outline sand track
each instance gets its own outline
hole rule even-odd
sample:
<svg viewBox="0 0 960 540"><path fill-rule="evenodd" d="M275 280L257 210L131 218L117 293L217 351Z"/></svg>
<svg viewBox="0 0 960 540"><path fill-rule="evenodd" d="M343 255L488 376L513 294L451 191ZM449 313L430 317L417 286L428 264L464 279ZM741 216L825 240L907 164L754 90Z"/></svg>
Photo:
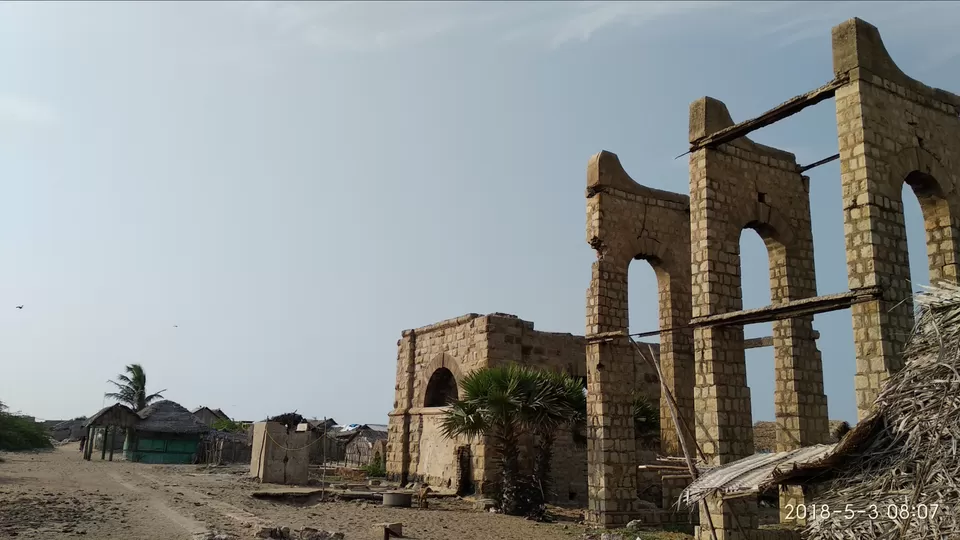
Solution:
<svg viewBox="0 0 960 540"><path fill-rule="evenodd" d="M250 539L261 526L287 526L294 530L306 526L345 533L347 540L372 539L371 525L380 522L403 522L405 536L414 540L558 540L581 537L584 529L572 523L545 524L473 510L470 503L456 499L431 501L429 510L384 508L374 503L350 502L328 502L304 506L257 500L249 495L262 487L245 475L242 467L215 470L211 474L195 466L166 466L100 461L96 455L91 462L83 461L76 443L36 454L1 454L5 461L0 464L0 538L59 540L63 539L190 540L196 532L215 530Z"/></svg>

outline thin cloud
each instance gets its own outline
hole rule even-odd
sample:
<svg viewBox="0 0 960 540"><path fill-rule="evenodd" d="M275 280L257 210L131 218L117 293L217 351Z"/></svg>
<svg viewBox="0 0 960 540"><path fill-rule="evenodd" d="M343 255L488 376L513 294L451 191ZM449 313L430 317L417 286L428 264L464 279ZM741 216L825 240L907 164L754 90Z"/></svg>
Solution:
<svg viewBox="0 0 960 540"><path fill-rule="evenodd" d="M34 125L50 125L57 121L56 111L50 106L38 101L12 95L0 94L0 123L12 123Z"/></svg>
<svg viewBox="0 0 960 540"><path fill-rule="evenodd" d="M364 51L420 44L453 35L479 31L509 41L523 40L554 48L570 42L586 42L603 30L615 27L637 27L696 12L710 11L737 4L730 2L416 2L397 3L365 2L323 3L301 2L253 2L238 5L249 15L271 24L280 34L297 36L305 42L324 49L335 50Z"/></svg>
<svg viewBox="0 0 960 540"><path fill-rule="evenodd" d="M311 45L327 50L366 51L420 44L473 28L480 28L506 16L512 10L499 3L388 2L352 2L330 3L300 2L257 2L239 4L246 14L273 25L281 35L293 36Z"/></svg>

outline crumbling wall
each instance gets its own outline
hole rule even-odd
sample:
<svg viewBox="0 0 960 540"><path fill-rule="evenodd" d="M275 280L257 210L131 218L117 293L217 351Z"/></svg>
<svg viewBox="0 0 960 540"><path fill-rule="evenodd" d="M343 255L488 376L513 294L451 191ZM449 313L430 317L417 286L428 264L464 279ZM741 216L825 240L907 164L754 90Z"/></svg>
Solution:
<svg viewBox="0 0 960 540"><path fill-rule="evenodd" d="M660 399L658 377L625 337L593 342L590 337L609 332L627 332L629 327L627 281L629 263L636 259L646 260L653 268L658 279L661 338L661 364L665 382L677 400L681 416L689 426L693 425L692 333L683 328L690 320L690 297L689 202L686 196L640 186L628 176L614 153L602 152L592 158L588 167L587 212L587 241L597 252L587 296L587 348L589 438L588 447L590 500L588 518L599 525L614 526L625 524L637 515L638 455L632 417L632 395L641 380L643 391L652 398ZM662 442L667 453L679 454L679 444L673 422L665 406L661 406Z"/></svg>
<svg viewBox="0 0 960 540"><path fill-rule="evenodd" d="M847 75L850 82L836 91L836 102L849 288L880 286L884 288L884 298L852 307L857 372L855 378L859 419L865 418L887 377L902 367L901 353L913 326L913 307L901 193L905 182L916 194L924 217L930 281L958 281L958 222L960 170L960 96L925 85L903 74L886 51L877 28L859 19L851 19L833 29L833 69L837 76Z"/></svg>
<svg viewBox="0 0 960 540"><path fill-rule="evenodd" d="M426 481L438 486L447 482L449 476L432 476L432 472L424 477L424 471L437 465L426 463L423 445L446 447L447 443L433 427L433 419L424 419L422 412L433 413L433 407L424 407L427 387L432 375L439 369L449 370L457 384L466 373L485 366L487 353L487 318L476 314L470 314L413 330L404 331L398 346L397 379L394 408L389 417L386 466L389 477L401 481ZM487 465L481 442L459 438L450 444L471 446L474 485L480 485ZM448 459L452 462L456 459L452 450ZM425 422L428 430L424 440Z"/></svg>

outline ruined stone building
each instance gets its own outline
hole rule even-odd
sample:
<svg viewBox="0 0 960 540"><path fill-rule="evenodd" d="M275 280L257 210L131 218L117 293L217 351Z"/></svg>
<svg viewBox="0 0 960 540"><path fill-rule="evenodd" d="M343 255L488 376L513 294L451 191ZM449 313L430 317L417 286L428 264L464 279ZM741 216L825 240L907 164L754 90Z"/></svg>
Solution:
<svg viewBox="0 0 960 540"><path fill-rule="evenodd" d="M398 345L396 397L393 410L390 414L387 456L387 471L390 476L405 482L424 481L440 488L465 493L482 493L487 483L496 480L492 457L483 441L445 438L440 432L439 421L444 405L459 395L458 380L473 370L512 363L566 372L578 378L586 378L585 343L583 336L536 331L533 323L508 314L495 313L487 315L470 314L416 329L404 331ZM586 502L586 449L576 447L569 433L562 433L556 442L552 466L555 480L555 500ZM645 382L636 380L632 387Z"/></svg>
<svg viewBox="0 0 960 540"><path fill-rule="evenodd" d="M833 28L833 80L822 87L792 99L754 119L736 125L721 100L705 97L690 105L690 192L683 195L646 188L628 177L614 154L602 151L588 164L587 239L597 252L587 304L587 359L589 414L589 520L605 526L622 525L640 512L632 470L638 462L627 405L631 376L638 367L628 340L627 269L633 260L646 260L656 271L660 298L661 356L664 384L676 397L680 427L664 416L664 424L685 434L684 442L710 465L725 464L753 454L751 397L746 382L743 324L774 322L776 450L788 450L827 441L828 428L821 359L812 325L813 314L839 309L852 309L857 371L854 384L860 418L867 414L885 379L901 367L901 349L913 325L911 294L901 191L908 184L919 200L924 219L931 281L957 279L960 160L960 96L927 86L906 76L889 57L876 28L856 18ZM817 297L807 170L835 159L840 159L849 292ZM839 154L806 166L798 164L793 153L752 142L746 134L835 96ZM771 306L743 311L740 277L740 234L750 228L762 237L769 253ZM706 525L714 525L718 540L758 537L755 500L713 498L700 510L701 538L714 538ZM781 505L803 501L803 492L781 493Z"/></svg>
<svg viewBox="0 0 960 540"><path fill-rule="evenodd" d="M868 412L884 381L902 366L901 350L914 325L901 192L906 184L917 195L923 215L931 281L957 281L960 198L960 96L925 85L905 75L890 58L875 27L857 18L833 27L833 78L824 86L794 98L751 120L736 124L722 101L705 96L691 104L689 118L689 194L677 194L642 186L629 176L613 153L599 152L588 164L586 238L597 254L586 299L586 337L534 331L533 324L508 315L469 315L403 333L399 346L396 397L389 428L388 472L403 480L423 479L440 486L463 487L489 480L491 462L481 442L444 440L437 429L438 407L457 392L457 380L472 369L511 361L564 370L588 380L588 442L585 456L574 448L558 448L555 469L576 500L586 487L589 521L607 527L621 526L642 513L641 489L645 483L661 485L664 509L688 480L648 478L636 468L646 458L636 444L630 402L637 388L661 401L661 453L677 456L685 449L707 465L723 465L753 454L752 412L743 351L752 345L774 346L775 374L776 450L785 451L828 441L829 431L821 358L812 324L815 313L851 309L855 346L857 408L861 420ZM839 159L849 292L818 297L814 265L808 169ZM792 153L753 142L746 135L829 98L835 98L839 153L808 165L800 165ZM639 356L628 335L628 267L637 260L654 268L658 283L661 389L657 374ZM742 309L740 238L746 228L756 232L766 244L769 260L771 305L757 310ZM711 498L699 510L700 525L713 524L717 540L758 538L756 500ZM774 322L772 339L752 344L744 339L744 324ZM792 490L781 494L781 504L803 502L807 494ZM674 396L680 425L670 416L667 395ZM701 538L714 538L709 529L701 528Z"/></svg>

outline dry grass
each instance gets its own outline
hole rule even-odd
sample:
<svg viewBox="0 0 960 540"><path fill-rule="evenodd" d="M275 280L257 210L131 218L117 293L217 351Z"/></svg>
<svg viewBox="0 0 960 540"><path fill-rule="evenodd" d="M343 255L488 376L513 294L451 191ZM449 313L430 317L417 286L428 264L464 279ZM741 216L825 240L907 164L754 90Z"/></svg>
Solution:
<svg viewBox="0 0 960 540"><path fill-rule="evenodd" d="M776 452L776 423L768 421L759 421L754 424L754 440L755 452ZM833 443L838 442L834 435L836 428L844 422L840 420L831 420L829 423L830 435L827 443Z"/></svg>
<svg viewBox="0 0 960 540"><path fill-rule="evenodd" d="M852 447L852 452L834 465L839 474L814 503L842 510L849 505L854 512L865 511L849 519L826 519L814 521L806 527L804 537L813 540L864 539L892 540L918 538L944 540L960 537L960 460L957 455L960 435L960 286L940 285L917 297L918 315L915 331L904 353L905 366L888 380L874 405L872 417L860 422L870 429L856 430L844 438L844 444L862 434L862 440ZM901 518L901 507L906 511Z"/></svg>

